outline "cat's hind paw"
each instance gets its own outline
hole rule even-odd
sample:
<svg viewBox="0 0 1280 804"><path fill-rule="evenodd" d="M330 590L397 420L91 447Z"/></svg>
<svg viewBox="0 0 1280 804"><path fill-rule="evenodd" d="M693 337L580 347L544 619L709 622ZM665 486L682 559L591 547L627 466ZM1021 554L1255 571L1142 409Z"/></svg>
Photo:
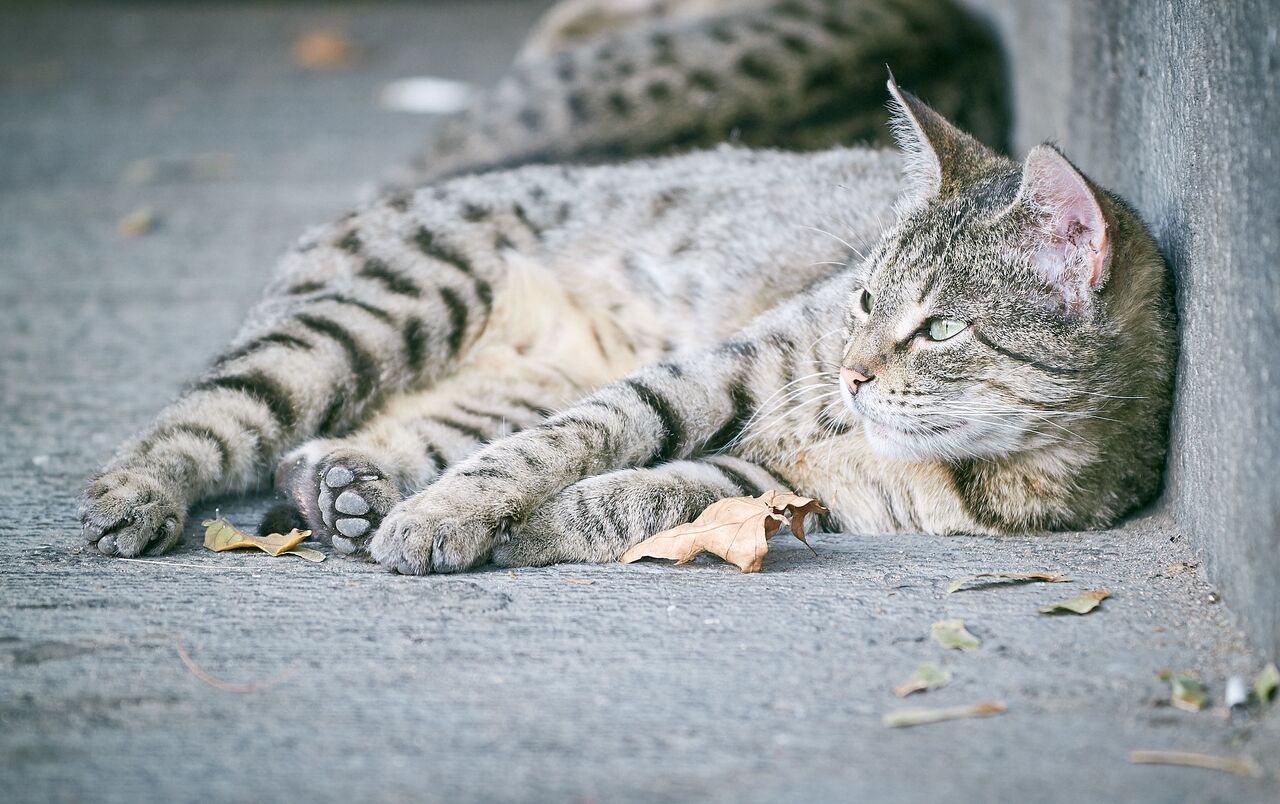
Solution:
<svg viewBox="0 0 1280 804"><path fill-rule="evenodd" d="M180 540L186 505L163 482L143 472L129 469L109 470L92 480L82 495L80 511L83 533L88 542L95 545L106 556L131 557L162 554L172 548Z"/></svg>
<svg viewBox="0 0 1280 804"><path fill-rule="evenodd" d="M315 460L307 460L305 455L288 459L282 466L281 473L288 493L317 537L332 544L335 549L347 555L368 556L368 542L388 512L403 499L403 495L385 471L370 457L358 449L340 447L326 452Z"/></svg>

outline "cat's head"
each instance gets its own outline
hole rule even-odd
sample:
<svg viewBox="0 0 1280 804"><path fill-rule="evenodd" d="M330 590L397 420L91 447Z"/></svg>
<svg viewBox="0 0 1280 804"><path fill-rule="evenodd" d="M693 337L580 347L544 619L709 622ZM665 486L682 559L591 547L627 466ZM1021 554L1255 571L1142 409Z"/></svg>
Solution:
<svg viewBox="0 0 1280 804"><path fill-rule="evenodd" d="M1059 445L1098 452L1100 438L1164 439L1163 421L1150 433L1144 424L1105 433L1097 426L1108 419L1165 416L1175 342L1165 266L1142 222L1129 207L1091 182L1052 145L1037 146L1020 164L992 152L890 81L896 108L895 133L905 155L908 192L899 206L898 221L855 270L859 280L848 304L848 334L842 359L841 386L846 405L860 418L872 449L888 457L953 461L998 458ZM1164 445L1145 444L1162 461ZM1134 401L1159 396L1154 407Z"/></svg>

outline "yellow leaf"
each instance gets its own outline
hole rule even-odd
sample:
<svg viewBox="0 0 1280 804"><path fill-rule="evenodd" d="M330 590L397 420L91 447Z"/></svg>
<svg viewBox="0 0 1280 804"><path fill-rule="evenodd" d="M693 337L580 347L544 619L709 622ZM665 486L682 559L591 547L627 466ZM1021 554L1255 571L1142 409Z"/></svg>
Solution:
<svg viewBox="0 0 1280 804"><path fill-rule="evenodd" d="M231 525L226 519L220 518L201 522L206 528L204 546L208 549L217 552L240 548L257 548L273 556L279 556L283 554L293 554L310 561L324 561L324 554L309 548L296 547L310 535L311 531L300 531L295 528L287 534L274 533L263 536L258 536L247 534Z"/></svg>
<svg viewBox="0 0 1280 804"><path fill-rule="evenodd" d="M770 490L757 497L736 497L722 499L709 506L692 522L656 534L630 548L618 559L623 563L630 563L645 557L672 559L678 564L687 563L703 552L711 553L737 566L744 572L757 572L768 549L767 542L789 518L791 533L807 546L804 530L804 518L811 513L826 512L826 508L815 500L784 491Z"/></svg>

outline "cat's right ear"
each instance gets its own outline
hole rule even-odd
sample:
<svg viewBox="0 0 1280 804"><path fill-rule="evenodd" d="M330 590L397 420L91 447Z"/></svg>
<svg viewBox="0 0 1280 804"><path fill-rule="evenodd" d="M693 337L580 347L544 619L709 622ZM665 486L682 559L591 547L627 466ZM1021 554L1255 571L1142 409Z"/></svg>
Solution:
<svg viewBox="0 0 1280 804"><path fill-rule="evenodd" d="M990 161L996 158L995 154L971 136L957 128L917 97L899 87L891 74L886 84L892 96L890 128L904 157L909 189L905 202L912 205L950 196L990 171Z"/></svg>

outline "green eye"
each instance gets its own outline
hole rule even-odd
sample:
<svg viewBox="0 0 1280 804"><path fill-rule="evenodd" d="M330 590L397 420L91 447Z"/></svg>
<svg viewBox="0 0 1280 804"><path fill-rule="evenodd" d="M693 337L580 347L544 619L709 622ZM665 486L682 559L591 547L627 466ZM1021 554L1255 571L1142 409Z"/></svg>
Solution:
<svg viewBox="0 0 1280 804"><path fill-rule="evenodd" d="M946 319L930 319L928 323L928 337L934 341L944 341L950 339L964 330L968 327L967 323L959 321Z"/></svg>
<svg viewBox="0 0 1280 804"><path fill-rule="evenodd" d="M874 303L874 297L868 290L864 289L861 292L859 300L859 305L864 313L869 314L872 310Z"/></svg>

